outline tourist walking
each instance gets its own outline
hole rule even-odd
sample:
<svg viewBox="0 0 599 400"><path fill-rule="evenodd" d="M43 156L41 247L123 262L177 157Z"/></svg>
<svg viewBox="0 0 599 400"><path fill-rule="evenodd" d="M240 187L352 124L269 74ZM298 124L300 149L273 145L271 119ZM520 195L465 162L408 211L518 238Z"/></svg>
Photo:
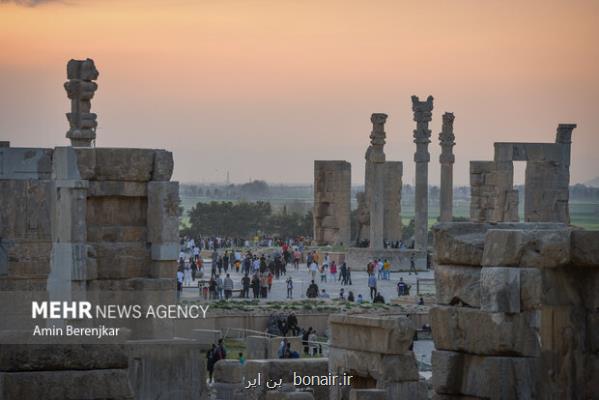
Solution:
<svg viewBox="0 0 599 400"><path fill-rule="evenodd" d="M414 275L418 275L418 274L415 267L415 255L413 252L410 257L410 266L409 275L411 275L413 271L416 274Z"/></svg>
<svg viewBox="0 0 599 400"><path fill-rule="evenodd" d="M370 292L370 296L371 300L374 300L374 298L377 292L377 280L375 275L373 274L375 273L371 273L368 278L368 285Z"/></svg>

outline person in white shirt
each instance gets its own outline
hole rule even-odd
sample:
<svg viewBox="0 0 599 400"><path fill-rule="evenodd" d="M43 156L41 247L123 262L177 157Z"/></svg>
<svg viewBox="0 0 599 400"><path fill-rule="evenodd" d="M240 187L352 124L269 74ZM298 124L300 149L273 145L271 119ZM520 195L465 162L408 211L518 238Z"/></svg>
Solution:
<svg viewBox="0 0 599 400"><path fill-rule="evenodd" d="M316 274L318 270L318 265L313 261L310 265L310 271L312 279L313 280L317 279L316 278Z"/></svg>

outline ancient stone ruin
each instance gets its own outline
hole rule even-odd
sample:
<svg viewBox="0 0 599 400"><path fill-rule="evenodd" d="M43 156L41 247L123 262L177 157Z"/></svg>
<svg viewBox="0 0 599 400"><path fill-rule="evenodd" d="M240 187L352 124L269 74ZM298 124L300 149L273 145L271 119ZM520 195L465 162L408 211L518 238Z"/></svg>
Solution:
<svg viewBox="0 0 599 400"><path fill-rule="evenodd" d="M97 117L95 113L91 113L91 101L98 86L94 81L98 78L99 73L95 66L94 61L89 58L85 60L70 60L67 65L67 76L68 80L64 85L68 97L71 101L71 112L66 114L70 127L66 135L71 141L71 145L75 147L90 147L96 138Z"/></svg>
<svg viewBox="0 0 599 400"><path fill-rule="evenodd" d="M401 162L386 161L384 150L385 136L384 125L388 115L374 113L371 117L373 128L370 135L371 143L366 152L365 191L357 195L358 202L359 224L355 237L357 242L369 241L371 250L383 250L385 242L398 242L401 238L401 195L403 167ZM342 244L349 247L352 235L350 223L351 203L351 164L345 161L314 161L314 234L315 242L320 245L335 245Z"/></svg>
<svg viewBox="0 0 599 400"><path fill-rule="evenodd" d="M363 399L379 398L386 399L408 399L423 400L427 398L426 384L420 380L416 361L412 348L415 331L414 323L405 316L365 316L331 315L329 319L330 331L329 372L338 376L352 375L351 385L340 385L330 386L329 400L345 400L357 397Z"/></svg>
<svg viewBox="0 0 599 400"><path fill-rule="evenodd" d="M596 383L599 372L597 350L597 294L599 274L594 267L599 267L599 231L576 230L560 223L440 223L433 228L438 265L435 272L438 306L430 310L430 317L436 350L432 357L434 390L438 399L461 398L516 399L574 399L593 398L599 389Z"/></svg>
<svg viewBox="0 0 599 400"><path fill-rule="evenodd" d="M319 244L349 245L351 238L350 216L351 208L351 164L345 161L314 161L314 240Z"/></svg>
<svg viewBox="0 0 599 400"><path fill-rule="evenodd" d="M430 155L428 152L428 145L430 141L431 132L428 128L428 123L432 120L433 97L429 95L426 101L420 101L417 96L412 96L412 107L414 114L414 120L417 124L414 134L414 141L417 147L414 156L414 160L416 165L415 182L415 249L421 251L427 251L428 247L428 164L430 160Z"/></svg>
<svg viewBox="0 0 599 400"><path fill-rule="evenodd" d="M557 129L555 143L513 143L501 142L495 143L494 161L470 161L471 207L470 212L471 220L481 222L501 222L518 221L518 192L513 186L513 161L526 161L525 186L524 222L570 222L568 206L570 174L569 175L571 136L576 124L560 124Z"/></svg>
<svg viewBox="0 0 599 400"><path fill-rule="evenodd" d="M442 150L439 159L441 166L440 195L440 222L450 222L453 218L453 165L455 161L455 157L453 153L453 148L455 145L455 136L453 132L453 125L454 117L453 113L443 113L443 119L442 130L439 134L439 141Z"/></svg>
<svg viewBox="0 0 599 400"><path fill-rule="evenodd" d="M45 338L31 339L34 324L61 327L67 324L79 327L89 326L91 320L77 319L31 320L31 301L55 300L59 301L86 300L96 304L174 304L176 300L174 276L177 268L179 208L178 182L172 182L173 156L166 150L127 148L89 148L95 138L96 115L89 112L98 74L92 60L71 60L67 67L69 81L64 85L72 102L72 112L67 115L71 128L67 134L74 147L36 148L13 148L5 141L0 149L0 300L2 319L0 326L0 397L10 399L62 399L71 398L142 399L155 390L167 397L184 395L188 398L202 398L205 394L204 359L194 341L174 339L174 326L166 320L130 319L106 320L101 323L122 328L119 335L102 344L83 344L77 339L55 342ZM172 369L164 369L164 363L173 363Z"/></svg>

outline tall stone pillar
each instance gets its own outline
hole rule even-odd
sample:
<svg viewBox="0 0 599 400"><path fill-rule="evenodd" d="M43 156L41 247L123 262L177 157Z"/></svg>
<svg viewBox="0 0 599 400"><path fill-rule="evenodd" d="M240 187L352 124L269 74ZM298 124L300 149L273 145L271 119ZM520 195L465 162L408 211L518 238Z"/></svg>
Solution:
<svg viewBox="0 0 599 400"><path fill-rule="evenodd" d="M569 193L570 171L571 154L572 132L578 126L575 124L559 124L557 129L555 142L561 145L562 151L562 161L559 165L560 169L560 182L558 186L558 190L561 195L560 201L557 202L556 212L558 221L570 224L569 205Z"/></svg>
<svg viewBox="0 0 599 400"><path fill-rule="evenodd" d="M373 124L373 129L370 135L371 143L365 155L366 161L366 179L365 186L367 200L369 205L370 223L370 233L369 237L371 249L380 249L384 248L384 191L385 165L385 158L384 147L386 134L384 130L384 125L387 118L387 114L375 113L370 117Z"/></svg>
<svg viewBox="0 0 599 400"><path fill-rule="evenodd" d="M392 244L401 240L401 197L402 185L403 163L398 161L385 161L384 188L384 239Z"/></svg>
<svg viewBox="0 0 599 400"><path fill-rule="evenodd" d="M428 145L430 141L431 132L428 128L428 123L432 120L433 101L433 97L429 95L426 101L421 102L417 96L412 96L412 107L414 115L414 121L416 121L417 125L413 135L416 148L414 159L416 165L415 206L415 249L421 251L426 251L428 244L428 164L430 160L430 155L428 151Z"/></svg>
<svg viewBox="0 0 599 400"><path fill-rule="evenodd" d="M453 153L453 146L455 146L455 137L453 133L453 125L454 117L453 113L443 113L443 119L442 130L439 135L439 139L442 150L439 159L441 166L440 197L440 222L448 222L452 221L453 215L453 165L455 161L455 157Z"/></svg>
<svg viewBox="0 0 599 400"><path fill-rule="evenodd" d="M95 113L91 113L91 101L97 88L97 84L93 81L97 79L99 74L95 66L94 61L90 59L82 60L72 60L67 63L67 76L68 80L64 85L68 97L71 101L71 112L66 114L70 127L66 135L71 141L71 145L75 147L91 147L96 137L97 117Z"/></svg>

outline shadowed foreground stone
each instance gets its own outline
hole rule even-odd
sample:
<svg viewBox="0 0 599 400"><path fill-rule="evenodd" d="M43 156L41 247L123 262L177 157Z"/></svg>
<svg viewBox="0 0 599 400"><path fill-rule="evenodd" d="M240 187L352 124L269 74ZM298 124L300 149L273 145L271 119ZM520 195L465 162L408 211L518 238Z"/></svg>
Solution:
<svg viewBox="0 0 599 400"><path fill-rule="evenodd" d="M389 354L403 354L408 352L412 343L415 329L412 321L405 317L378 317L354 316L336 314L329 316L329 321L331 332L331 336L330 341L332 346L352 350L364 350L368 345L368 351L376 353Z"/></svg>
<svg viewBox="0 0 599 400"><path fill-rule="evenodd" d="M481 310L493 313L501 312L506 313L520 313L520 271L514 268L496 267L484 267L481 271L481 278L480 282L481 292Z"/></svg>
<svg viewBox="0 0 599 400"><path fill-rule="evenodd" d="M499 230L491 229L486 234L483 258L482 262L484 266L491 266L545 268L553 268L567 265L571 262L570 249L570 230Z"/></svg>
<svg viewBox="0 0 599 400"><path fill-rule="evenodd" d="M516 314L512 315L500 313L489 313L476 309L457 307L436 306L431 309L429 314L436 348L442 350L460 351L483 355L514 355L534 357L540 355L540 348L537 338L538 315L534 312Z"/></svg>
<svg viewBox="0 0 599 400"><path fill-rule="evenodd" d="M92 345L87 344L0 344L0 371L10 372L15 371L34 371L67 370L112 369L127 368L127 358L123 345L113 344Z"/></svg>
<svg viewBox="0 0 599 400"><path fill-rule="evenodd" d="M380 389L351 389L349 396L349 400L386 400L387 396L387 391Z"/></svg>
<svg viewBox="0 0 599 400"><path fill-rule="evenodd" d="M509 399L531 399L536 398L537 390L535 386L538 372L538 359L533 358L491 357L486 357L446 351L433 351L432 357L433 371L433 388L437 393L446 394L460 394L498 400Z"/></svg>
<svg viewBox="0 0 599 400"><path fill-rule="evenodd" d="M128 380L127 369L102 369L102 370L82 371L73 370L59 371L11 372L0 373L1 390L0 399L5 400L17 399L22 400L63 400L67 399L90 400L104 399L119 400L134 399Z"/></svg>
<svg viewBox="0 0 599 400"><path fill-rule="evenodd" d="M443 305L453 305L461 302L470 307L480 307L480 282L481 268L472 266L444 265L435 265L435 282L437 303Z"/></svg>

